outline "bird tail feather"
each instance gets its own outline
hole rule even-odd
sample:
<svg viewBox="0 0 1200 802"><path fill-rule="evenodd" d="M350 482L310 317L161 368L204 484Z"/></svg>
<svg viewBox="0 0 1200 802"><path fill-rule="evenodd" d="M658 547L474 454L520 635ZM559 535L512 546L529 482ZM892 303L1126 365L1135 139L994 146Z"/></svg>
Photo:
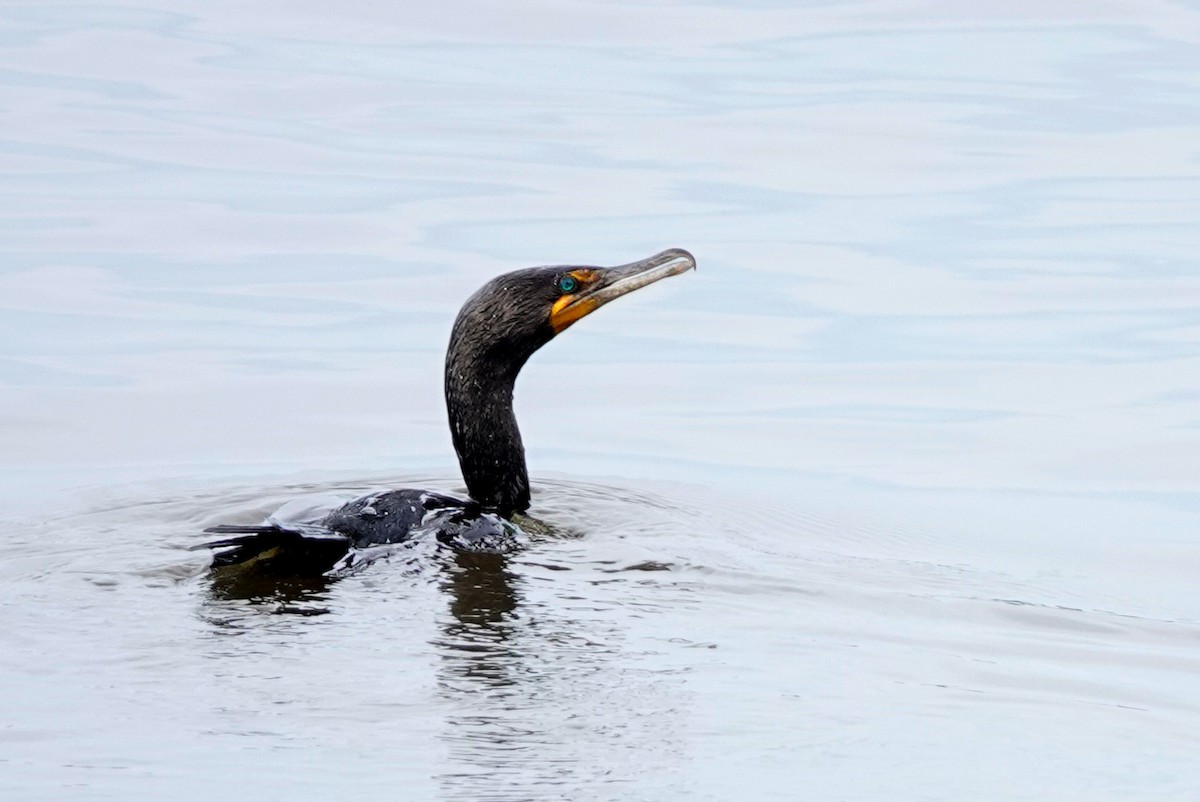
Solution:
<svg viewBox="0 0 1200 802"><path fill-rule="evenodd" d="M293 576L320 575L330 570L347 554L350 545L347 539L327 530L319 534L293 530L271 523L260 525L217 525L204 530L205 534L233 535L198 545L195 549L210 549L214 551L212 568L216 570L234 566Z"/></svg>

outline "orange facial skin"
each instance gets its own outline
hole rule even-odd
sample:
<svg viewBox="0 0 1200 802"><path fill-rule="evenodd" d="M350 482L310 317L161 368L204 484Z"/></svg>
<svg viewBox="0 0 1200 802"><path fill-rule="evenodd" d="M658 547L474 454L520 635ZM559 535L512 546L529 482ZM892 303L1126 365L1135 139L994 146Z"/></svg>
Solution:
<svg viewBox="0 0 1200 802"><path fill-rule="evenodd" d="M580 268L567 273L579 282L579 287L576 292L560 297L552 306L549 318L550 324L556 335L564 330L575 322L595 310L600 304L580 297L580 293L584 291L599 278L598 271L584 268Z"/></svg>

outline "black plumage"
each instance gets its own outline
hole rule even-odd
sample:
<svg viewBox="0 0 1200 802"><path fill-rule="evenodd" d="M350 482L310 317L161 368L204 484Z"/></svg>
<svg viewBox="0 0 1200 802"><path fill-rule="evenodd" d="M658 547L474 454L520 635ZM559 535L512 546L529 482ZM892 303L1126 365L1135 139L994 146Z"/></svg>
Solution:
<svg viewBox="0 0 1200 802"><path fill-rule="evenodd" d="M632 264L609 268L557 266L518 270L490 280L467 300L454 322L445 363L445 394L452 439L470 498L466 499L415 489L400 489L358 498L311 522L282 522L272 519L259 526L221 525L204 531L229 536L203 545L215 550L214 569L237 567L279 575L319 574L352 561L355 550L430 536L460 552L505 552L525 542L525 535L510 519L530 507L530 489L524 450L513 408L513 393L517 376L528 359L559 333L603 304L648 284L695 267L695 260L687 251L672 249Z"/></svg>

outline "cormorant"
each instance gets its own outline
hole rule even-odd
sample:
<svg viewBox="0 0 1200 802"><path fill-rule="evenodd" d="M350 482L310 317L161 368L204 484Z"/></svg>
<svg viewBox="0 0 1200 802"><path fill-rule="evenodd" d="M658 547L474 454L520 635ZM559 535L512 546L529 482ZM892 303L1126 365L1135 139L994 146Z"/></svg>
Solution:
<svg viewBox="0 0 1200 802"><path fill-rule="evenodd" d="M510 520L530 507L530 490L523 445L513 410L514 383L523 365L542 346L577 321L612 300L657 281L696 267L694 257L683 249L670 249L644 260L616 267L552 266L519 270L493 278L467 300L454 322L445 362L445 395L453 443L470 499L415 489L399 489L366 496L347 503L318 520L306 522L279 521L272 517L258 526L219 525L205 532L232 536L203 545L216 550L212 567L251 566L278 576L318 574L353 563L358 550L373 546L402 543L428 533L456 550L470 552L503 552L522 542L525 534Z"/></svg>

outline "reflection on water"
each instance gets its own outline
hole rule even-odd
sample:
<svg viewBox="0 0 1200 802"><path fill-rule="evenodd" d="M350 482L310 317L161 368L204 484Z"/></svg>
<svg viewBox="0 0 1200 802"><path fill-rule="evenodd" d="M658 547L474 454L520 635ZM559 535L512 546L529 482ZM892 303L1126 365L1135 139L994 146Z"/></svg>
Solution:
<svg viewBox="0 0 1200 802"><path fill-rule="evenodd" d="M444 737L457 769L441 778L445 788L474 796L491 788L493 793L477 798L493 798L497 772L525 767L528 763L523 753L535 749L541 734L515 724L511 713L523 703L521 681L527 675L526 658L515 641L514 628L520 625L514 573L510 570L506 556L457 554L446 568L447 576L441 587L447 592L451 616L443 624L443 634L435 643L443 662L437 678L441 693L454 708L466 711L447 715Z"/></svg>
<svg viewBox="0 0 1200 802"><path fill-rule="evenodd" d="M643 656L623 645L628 635L620 623L572 616L567 611L587 598L573 594L558 594L559 605L525 603L522 590L537 578L518 573L503 556L458 554L441 587L448 593L449 615L435 644L442 660L438 675L439 695L451 708L441 737L448 747L449 763L436 774L448 798L517 800L548 793L573 797L587 789L634 784L634 777L652 776L667 766L664 756L678 752L678 690L671 687L672 669L638 668Z"/></svg>
<svg viewBox="0 0 1200 802"><path fill-rule="evenodd" d="M513 585L514 576L509 569L505 555L455 553L447 567L448 578L442 587L450 597L449 609L456 624L448 627L446 645L452 648L471 649L466 644L480 640L488 642L495 638L503 640L506 623L519 603Z"/></svg>
<svg viewBox="0 0 1200 802"><path fill-rule="evenodd" d="M222 601L244 601L256 606L268 608L271 612L285 614L318 615L330 612L320 604L327 599L326 591L336 578L327 576L285 577L248 572L227 571L213 572L209 580L211 598L214 603Z"/></svg>

